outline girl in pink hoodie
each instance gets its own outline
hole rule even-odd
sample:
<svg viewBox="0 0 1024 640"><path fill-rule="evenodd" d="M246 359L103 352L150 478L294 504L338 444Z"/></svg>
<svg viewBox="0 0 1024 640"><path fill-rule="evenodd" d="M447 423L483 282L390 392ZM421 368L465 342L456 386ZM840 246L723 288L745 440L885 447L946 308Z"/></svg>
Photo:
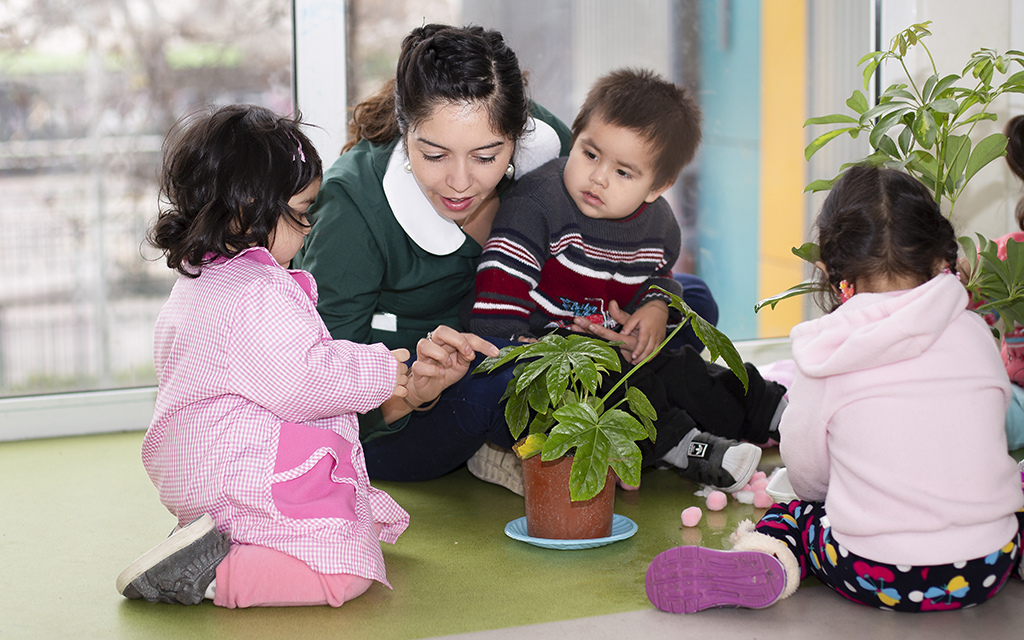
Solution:
<svg viewBox="0 0 1024 640"><path fill-rule="evenodd" d="M829 314L796 326L790 333L796 373L780 428L782 457L798 500L772 506L756 525L746 520L732 536L732 551L680 546L656 556L646 575L647 594L658 609L686 613L717 606L765 607L792 594L809 572L849 600L873 607L903 611L949 610L982 603L997 593L1011 574L1019 580L1024 498L1015 461L1008 455L1004 421L1011 390L997 345L982 318L967 309L969 296L953 272L958 251L954 231L924 185L900 171L863 166L850 169L834 186L817 220L824 291L819 302Z"/></svg>

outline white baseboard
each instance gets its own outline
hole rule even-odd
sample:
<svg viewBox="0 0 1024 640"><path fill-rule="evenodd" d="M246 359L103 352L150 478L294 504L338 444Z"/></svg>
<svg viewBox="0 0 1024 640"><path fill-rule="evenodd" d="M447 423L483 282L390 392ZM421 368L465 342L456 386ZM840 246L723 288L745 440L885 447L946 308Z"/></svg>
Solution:
<svg viewBox="0 0 1024 640"><path fill-rule="evenodd" d="M0 441L18 440L142 430L146 429L152 419L156 396L156 387L19 397L0 399Z"/></svg>

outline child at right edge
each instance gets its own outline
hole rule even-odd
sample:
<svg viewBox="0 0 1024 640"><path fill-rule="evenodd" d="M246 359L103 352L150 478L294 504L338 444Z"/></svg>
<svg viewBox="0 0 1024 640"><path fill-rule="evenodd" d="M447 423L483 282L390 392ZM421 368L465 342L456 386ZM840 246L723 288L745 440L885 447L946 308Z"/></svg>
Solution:
<svg viewBox="0 0 1024 640"><path fill-rule="evenodd" d="M953 230L926 187L907 173L856 165L835 184L817 220L826 316L795 326L790 335L796 372L780 427L782 457L797 500L772 505L756 525L747 519L731 536L731 551L676 546L654 557L645 579L648 598L661 610L685 614L712 607L764 608L794 593L803 577L812 574L848 600L874 608L911 612L956 609L981 604L998 593L1011 576L1020 580L1024 496L1016 463L1008 453L1004 419L1011 392L998 347L984 321L968 308L968 294L955 274L958 245Z"/></svg>

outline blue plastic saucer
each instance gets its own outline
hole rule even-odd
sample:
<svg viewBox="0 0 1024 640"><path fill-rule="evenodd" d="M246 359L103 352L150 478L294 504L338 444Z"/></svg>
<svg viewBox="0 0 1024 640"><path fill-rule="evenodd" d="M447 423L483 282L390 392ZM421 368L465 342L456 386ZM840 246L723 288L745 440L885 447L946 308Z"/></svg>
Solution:
<svg viewBox="0 0 1024 640"><path fill-rule="evenodd" d="M634 535L638 529L638 525L627 517L617 514L613 514L612 533L609 537L589 539L566 540L530 537L527 532L526 518L522 517L509 522L505 528L505 534L511 538L540 547L563 550L595 548L626 539Z"/></svg>

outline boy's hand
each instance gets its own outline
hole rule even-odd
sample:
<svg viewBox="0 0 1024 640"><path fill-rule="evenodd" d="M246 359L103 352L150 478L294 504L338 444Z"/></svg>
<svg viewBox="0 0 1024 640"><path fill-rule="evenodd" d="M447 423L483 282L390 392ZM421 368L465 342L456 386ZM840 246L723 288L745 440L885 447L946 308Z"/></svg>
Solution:
<svg viewBox="0 0 1024 640"><path fill-rule="evenodd" d="M661 343L665 338L667 331L667 323L669 316L669 307L664 301L654 300L643 305L631 315L621 311L615 301L610 304L613 319L623 325L620 333L637 336L637 343L630 353L623 352L624 356L633 364L637 364L652 353ZM626 317L626 322L621 322L615 315L615 311Z"/></svg>
<svg viewBox="0 0 1024 640"><path fill-rule="evenodd" d="M668 315L668 304L661 301L653 301L644 305L632 314L622 311L614 300L610 303L608 311L613 320L622 325L622 329L617 332L583 318L575 318L573 330L592 334L611 341L620 341L624 343L620 348L623 357L632 364L640 362L656 349L665 338Z"/></svg>
<svg viewBox="0 0 1024 640"><path fill-rule="evenodd" d="M397 362L397 371L395 387L392 395L396 397L406 397L408 394L407 386L409 382L409 367L404 363L409 359L410 355L408 349L397 349L390 351Z"/></svg>

